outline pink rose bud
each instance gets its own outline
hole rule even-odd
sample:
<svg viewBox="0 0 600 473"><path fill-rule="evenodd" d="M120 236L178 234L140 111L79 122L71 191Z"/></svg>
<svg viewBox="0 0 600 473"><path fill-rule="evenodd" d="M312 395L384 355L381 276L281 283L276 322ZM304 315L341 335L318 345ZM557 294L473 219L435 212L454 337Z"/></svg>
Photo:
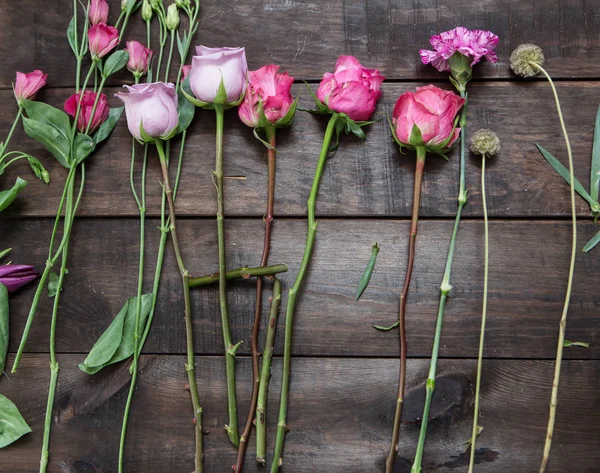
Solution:
<svg viewBox="0 0 600 473"><path fill-rule="evenodd" d="M144 75L147 71L153 55L152 51L139 42L137 41L128 41L126 44L126 49L129 55L129 59L127 65L128 70L138 77Z"/></svg>
<svg viewBox="0 0 600 473"><path fill-rule="evenodd" d="M33 99L41 88L45 86L47 77L48 75L43 73L41 70L36 70L30 73L16 72L16 79L14 87L14 93L17 101Z"/></svg>
<svg viewBox="0 0 600 473"><path fill-rule="evenodd" d="M251 127L265 126L265 124L261 119L260 104L266 121L272 125L288 126L293 116L283 121L295 99L289 94L294 80L286 73L278 74L279 66L271 64L254 71L249 71L249 81L244 99L238 110L239 116L243 123Z"/></svg>
<svg viewBox="0 0 600 473"><path fill-rule="evenodd" d="M88 32L89 48L92 58L97 59L102 58L112 51L119 43L119 31L115 28L102 23L90 27Z"/></svg>
<svg viewBox="0 0 600 473"><path fill-rule="evenodd" d="M381 95L380 86L385 79L378 70L364 68L354 56L340 56L337 62L334 73L325 73L317 91L317 98L335 112L346 114L349 118L355 121L365 121L369 119L375 110L376 104Z"/></svg>
<svg viewBox="0 0 600 473"><path fill-rule="evenodd" d="M156 82L147 84L139 84L131 86L126 86L128 93L121 92L114 95L124 103L129 131L138 141L149 141L156 138L169 139L176 132L179 121L178 112L178 97L173 83Z"/></svg>
<svg viewBox="0 0 600 473"><path fill-rule="evenodd" d="M0 283L6 286L9 294L14 292L25 285L39 277L39 273L35 271L33 266L25 265L15 265L9 264L7 265L0 266Z"/></svg>
<svg viewBox="0 0 600 473"><path fill-rule="evenodd" d="M460 128L455 128L455 119L465 100L451 91L443 90L431 85L417 88L415 92L407 92L401 95L394 108L392 121L397 139L401 144L412 148L424 145L428 149L441 151L450 147L460 135ZM420 135L412 132L414 127L418 128Z"/></svg>
<svg viewBox="0 0 600 473"><path fill-rule="evenodd" d="M203 46L197 46L196 51L197 55L193 57L189 78L190 87L197 99L204 102L214 103L222 80L225 90L227 103L237 102L243 94L246 85L247 63L244 48L210 48Z"/></svg>
<svg viewBox="0 0 600 473"><path fill-rule="evenodd" d="M73 117L77 116L78 107L80 107L77 123L78 132L91 134L103 123L105 122L109 115L109 108L106 95L100 94L93 117L92 113L96 99L97 93L90 91L86 91L83 95L79 94L74 94L65 102L64 107L65 112Z"/></svg>
<svg viewBox="0 0 600 473"><path fill-rule="evenodd" d="M192 66L190 65L186 65L182 66L182 81L184 81L188 75L191 70Z"/></svg>
<svg viewBox="0 0 600 473"><path fill-rule="evenodd" d="M89 22L92 26L101 23L107 24L109 13L109 6L106 0L92 0L89 6L88 15Z"/></svg>

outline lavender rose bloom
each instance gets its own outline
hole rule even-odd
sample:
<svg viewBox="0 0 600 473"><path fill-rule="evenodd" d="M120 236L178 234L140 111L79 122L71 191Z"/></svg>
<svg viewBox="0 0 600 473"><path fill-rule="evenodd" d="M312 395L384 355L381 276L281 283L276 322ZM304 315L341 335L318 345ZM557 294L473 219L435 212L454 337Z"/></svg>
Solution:
<svg viewBox="0 0 600 473"><path fill-rule="evenodd" d="M137 140L144 141L141 130L145 132L146 137L164 139L170 136L179 124L178 109L178 98L173 83L155 82L147 84L139 84L131 86L125 86L129 93L118 93L114 95L124 103L129 131Z"/></svg>
<svg viewBox="0 0 600 473"><path fill-rule="evenodd" d="M214 103L222 80L225 87L228 104L239 100L245 90L248 68L244 48L210 48L203 46L196 46L196 56L193 57L191 69L189 73L189 83L192 91L198 100L209 103Z"/></svg>

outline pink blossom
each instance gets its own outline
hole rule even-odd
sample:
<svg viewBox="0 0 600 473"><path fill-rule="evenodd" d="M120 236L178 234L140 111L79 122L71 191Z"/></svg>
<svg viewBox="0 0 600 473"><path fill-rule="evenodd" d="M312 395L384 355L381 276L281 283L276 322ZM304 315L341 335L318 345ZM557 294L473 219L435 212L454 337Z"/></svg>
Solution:
<svg viewBox="0 0 600 473"><path fill-rule="evenodd" d="M415 92L407 92L401 95L394 108L392 121L398 139L402 144L413 147L419 146L432 147L438 147L447 141L445 148L450 147L459 136L461 128L454 128L455 119L465 100L453 92L440 89L432 85L417 88ZM414 142L411 138L415 124L421 133L422 142Z"/></svg>
<svg viewBox="0 0 600 473"><path fill-rule="evenodd" d="M47 77L48 75L43 73L41 70L36 70L30 73L16 72L16 79L14 87L14 93L17 101L33 99L40 89L45 86Z"/></svg>
<svg viewBox="0 0 600 473"><path fill-rule="evenodd" d="M106 0L92 0L89 6L88 15L88 19L91 25L96 25L100 23L107 23L109 14L109 6Z"/></svg>
<svg viewBox="0 0 600 473"><path fill-rule="evenodd" d="M254 71L249 71L249 81L244 99L238 110L239 116L243 123L251 127L256 127L260 125L260 104L262 104L264 115L266 119L270 124L275 125L286 116L294 100L290 92L294 79L286 73L278 74L279 66L271 64Z"/></svg>
<svg viewBox="0 0 600 473"><path fill-rule="evenodd" d="M425 64L430 64L435 67L438 71L450 71L448 59L457 52L467 57L472 58L471 67L477 64L483 56L492 63L497 63L497 56L494 50L498 42L498 36L489 31L479 30L469 30L463 27L458 27L452 30L444 32L438 35L434 35L430 38L430 42L435 50L420 50L421 61Z"/></svg>
<svg viewBox="0 0 600 473"><path fill-rule="evenodd" d="M138 41L128 41L126 44L126 49L129 55L129 59L127 65L128 70L135 75L140 76L146 73L153 56L153 52Z"/></svg>
<svg viewBox="0 0 600 473"><path fill-rule="evenodd" d="M39 273L35 270L33 266L27 265L17 265L9 264L0 266L0 283L6 286L9 294L14 292L25 285L39 277Z"/></svg>
<svg viewBox="0 0 600 473"><path fill-rule="evenodd" d="M73 117L77 116L78 107L80 108L77 123L78 132L91 134L109 117L109 108L106 95L102 93L98 100L95 111L92 118L92 113L96 100L97 92L87 91L84 93L74 94L65 102L64 107L65 112Z"/></svg>
<svg viewBox="0 0 600 473"><path fill-rule="evenodd" d="M378 70L364 68L354 56L340 56L337 62L334 73L325 73L317 91L317 98L335 112L344 113L354 121L364 121L369 119L375 109L377 101L381 97L380 85L385 79Z"/></svg>
<svg viewBox="0 0 600 473"><path fill-rule="evenodd" d="M119 31L115 28L104 23L100 23L90 27L88 32L89 48L92 57L97 58L102 58L112 51L119 43Z"/></svg>

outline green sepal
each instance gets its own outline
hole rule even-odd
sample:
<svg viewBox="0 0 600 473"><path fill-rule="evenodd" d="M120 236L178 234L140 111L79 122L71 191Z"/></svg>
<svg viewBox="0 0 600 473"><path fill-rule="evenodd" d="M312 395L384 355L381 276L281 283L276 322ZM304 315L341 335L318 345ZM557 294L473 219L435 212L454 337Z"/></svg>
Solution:
<svg viewBox="0 0 600 473"><path fill-rule="evenodd" d="M302 108L298 108L302 111L305 111L313 114L324 115L329 115L334 113L329 108L329 107L319 100L315 94L312 90L309 84L305 81L306 88L311 96L315 102L317 109L315 110Z"/></svg>
<svg viewBox="0 0 600 473"><path fill-rule="evenodd" d="M373 325L374 328L380 331L389 331L399 326L399 321L397 321L392 324L393 325L387 326Z"/></svg>
<svg viewBox="0 0 600 473"><path fill-rule="evenodd" d="M460 91L464 90L467 84L472 79L472 69L471 65L472 59L456 51L448 60L451 73L450 78L454 86Z"/></svg>
<svg viewBox="0 0 600 473"><path fill-rule="evenodd" d="M393 139L399 147L401 152L405 152L403 151L406 146L406 145L401 142L398 138L396 130L391 119L389 115L386 115L387 119Z"/></svg>
<svg viewBox="0 0 600 473"><path fill-rule="evenodd" d="M204 102L197 99L191 95L191 89L189 94L183 87L180 89L184 97L189 101L196 106L206 110L210 110L213 109L213 104L208 102Z"/></svg>
<svg viewBox="0 0 600 473"><path fill-rule="evenodd" d="M0 192L0 212L7 208L17 197L20 192L27 185L27 181L19 177L17 177L15 184L9 189Z"/></svg>
<svg viewBox="0 0 600 473"><path fill-rule="evenodd" d="M120 107L110 108L109 115L106 121L101 125L93 136L93 140L96 145L105 140L112 132L120 118L124 110L124 106Z"/></svg>
<svg viewBox="0 0 600 473"><path fill-rule="evenodd" d="M594 235L586 244L583 248L582 251L586 253L590 251L592 249L599 243L600 243L600 231Z"/></svg>
<svg viewBox="0 0 600 473"><path fill-rule="evenodd" d="M266 148L274 151L278 153L277 149L260 136L258 133L259 130L263 130L263 128L262 128L257 127L253 128L253 134L255 138L263 144Z"/></svg>
<svg viewBox="0 0 600 473"><path fill-rule="evenodd" d="M117 50L109 56L106 60L104 64L101 68L102 77L105 79L119 71L125 67L129 59L129 53L125 50Z"/></svg>
<svg viewBox="0 0 600 473"><path fill-rule="evenodd" d="M143 127L143 123L141 121L140 126L140 134L142 139L142 143L153 143L155 142L155 138L149 136L145 131Z"/></svg>
<svg viewBox="0 0 600 473"><path fill-rule="evenodd" d="M239 342L232 346L228 348L227 353L230 355L235 357L236 355L236 353L239 348L243 343L243 341L239 341Z"/></svg>
<svg viewBox="0 0 600 473"><path fill-rule="evenodd" d="M273 125L277 128L283 128L291 126L294 120L297 109L298 103L298 97L292 103L285 116L284 116Z"/></svg>
<svg viewBox="0 0 600 473"><path fill-rule="evenodd" d="M411 146L415 148L419 147L423 147L426 145L423 141L422 135L421 131L416 124L413 124L413 126L409 140Z"/></svg>
<svg viewBox="0 0 600 473"><path fill-rule="evenodd" d="M0 261L8 254L9 254L11 250L12 252L12 248L7 248L7 249L0 251Z"/></svg>
<svg viewBox="0 0 600 473"><path fill-rule="evenodd" d="M575 347L590 348L590 343L586 342L579 342L575 341L575 342L567 340L564 340L563 345L564 348Z"/></svg>

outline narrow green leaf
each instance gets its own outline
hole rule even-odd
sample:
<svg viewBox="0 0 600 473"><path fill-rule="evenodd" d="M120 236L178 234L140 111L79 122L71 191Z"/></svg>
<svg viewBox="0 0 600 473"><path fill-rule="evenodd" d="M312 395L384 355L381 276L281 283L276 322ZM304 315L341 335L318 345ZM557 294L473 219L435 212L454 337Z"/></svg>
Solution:
<svg viewBox="0 0 600 473"><path fill-rule="evenodd" d="M372 247L372 251L370 259L368 263L360 280L356 296L356 301L359 300L364 291L367 287L371 278L372 274L380 248L379 243L375 242Z"/></svg>
<svg viewBox="0 0 600 473"><path fill-rule="evenodd" d="M180 60L182 64L184 63L186 58L184 57L185 53L184 43L186 43L186 33L184 30L183 39L182 41L181 36L179 32L177 32L177 37L176 35L177 42L177 46L180 57Z"/></svg>
<svg viewBox="0 0 600 473"><path fill-rule="evenodd" d="M95 148L95 144L92 138L85 134L78 134L75 138L73 149L75 162L74 160L75 166L79 164L93 152Z"/></svg>
<svg viewBox="0 0 600 473"><path fill-rule="evenodd" d="M185 98L183 91L184 88L187 94L192 94L191 90L189 86L189 81L187 77L178 92L178 96L179 110L178 109L179 116L178 133L185 131L190 125L194 117L196 108L194 104Z"/></svg>
<svg viewBox="0 0 600 473"><path fill-rule="evenodd" d="M119 71L124 68L127 63L129 59L129 53L125 50L117 50L110 55L106 60L102 69L102 75L105 79Z"/></svg>
<svg viewBox="0 0 600 473"><path fill-rule="evenodd" d="M48 296L51 298L55 297L57 293L59 279L59 275L55 272L51 272L49 275L48 280Z"/></svg>
<svg viewBox="0 0 600 473"><path fill-rule="evenodd" d="M7 248L7 249L0 251L0 261L13 249L11 248Z"/></svg>
<svg viewBox="0 0 600 473"><path fill-rule="evenodd" d="M74 15L69 24L67 31L67 38L70 46L75 56L77 57L79 53L77 45L76 35L77 26Z"/></svg>
<svg viewBox="0 0 600 473"><path fill-rule="evenodd" d="M597 202L599 197L600 185L600 106L596 116L595 127L592 156L590 180L590 193L593 200Z"/></svg>
<svg viewBox="0 0 600 473"><path fill-rule="evenodd" d="M101 125L93 136L93 140L96 145L105 140L110 135L120 118L124 110L124 107L120 107L116 108L111 108L107 120Z"/></svg>
<svg viewBox="0 0 600 473"><path fill-rule="evenodd" d="M263 144L266 148L274 151L278 153L277 149L260 136L258 132L259 128L255 127L254 129L253 127L253 134L255 138Z"/></svg>
<svg viewBox="0 0 600 473"><path fill-rule="evenodd" d="M31 119L27 118L23 118L24 129L27 135L45 146L52 154L62 166L68 169L70 168L69 159L70 144L56 128L41 121Z"/></svg>
<svg viewBox="0 0 600 473"><path fill-rule="evenodd" d="M573 347L578 347L589 348L590 346L590 344L586 342L575 342L567 340L564 340L563 345L564 348Z"/></svg>
<svg viewBox="0 0 600 473"><path fill-rule="evenodd" d="M381 331L389 331L399 326L399 321L397 321L392 324L393 325L387 326L373 325L374 328Z"/></svg>
<svg viewBox="0 0 600 473"><path fill-rule="evenodd" d="M8 290L4 284L0 283L0 374L4 372L5 364L8 350L9 334L9 305ZM0 431L2 430L2 426L0 424Z"/></svg>
<svg viewBox="0 0 600 473"><path fill-rule="evenodd" d="M0 394L0 448L6 447L17 440L24 435L32 431L31 429L22 416L15 404L2 394Z"/></svg>
<svg viewBox="0 0 600 473"><path fill-rule="evenodd" d="M547 161L558 173L569 185L570 183L570 174L568 169L556 158L550 153L540 145L536 144L536 146L542 155ZM574 179L575 191L588 202L591 206L597 204L583 187L579 180L575 177Z"/></svg>
<svg viewBox="0 0 600 473"><path fill-rule="evenodd" d="M19 177L17 177L16 181L12 188L0 192L0 212L7 208L16 198L22 189L27 185L27 181L26 181Z"/></svg>
<svg viewBox="0 0 600 473"><path fill-rule="evenodd" d="M600 243L600 231L594 235L588 242L584 247L582 251L586 253L590 251L592 249L599 243Z"/></svg>
<svg viewBox="0 0 600 473"><path fill-rule="evenodd" d="M66 142L70 142L71 132L71 127L68 115L63 111L57 108L51 106L43 102L24 100L23 105L27 114L28 118L42 122L55 128L62 136Z"/></svg>
<svg viewBox="0 0 600 473"><path fill-rule="evenodd" d="M346 130L347 134L351 133L358 137L359 139L364 140L366 139L366 135L362 127L352 120L350 118L346 117Z"/></svg>
<svg viewBox="0 0 600 473"><path fill-rule="evenodd" d="M470 449L472 442L472 437L469 437L469 439L467 441L463 442L464 448L465 446L463 453L464 454ZM476 436L478 437L481 433L484 427L477 425L477 429Z"/></svg>

